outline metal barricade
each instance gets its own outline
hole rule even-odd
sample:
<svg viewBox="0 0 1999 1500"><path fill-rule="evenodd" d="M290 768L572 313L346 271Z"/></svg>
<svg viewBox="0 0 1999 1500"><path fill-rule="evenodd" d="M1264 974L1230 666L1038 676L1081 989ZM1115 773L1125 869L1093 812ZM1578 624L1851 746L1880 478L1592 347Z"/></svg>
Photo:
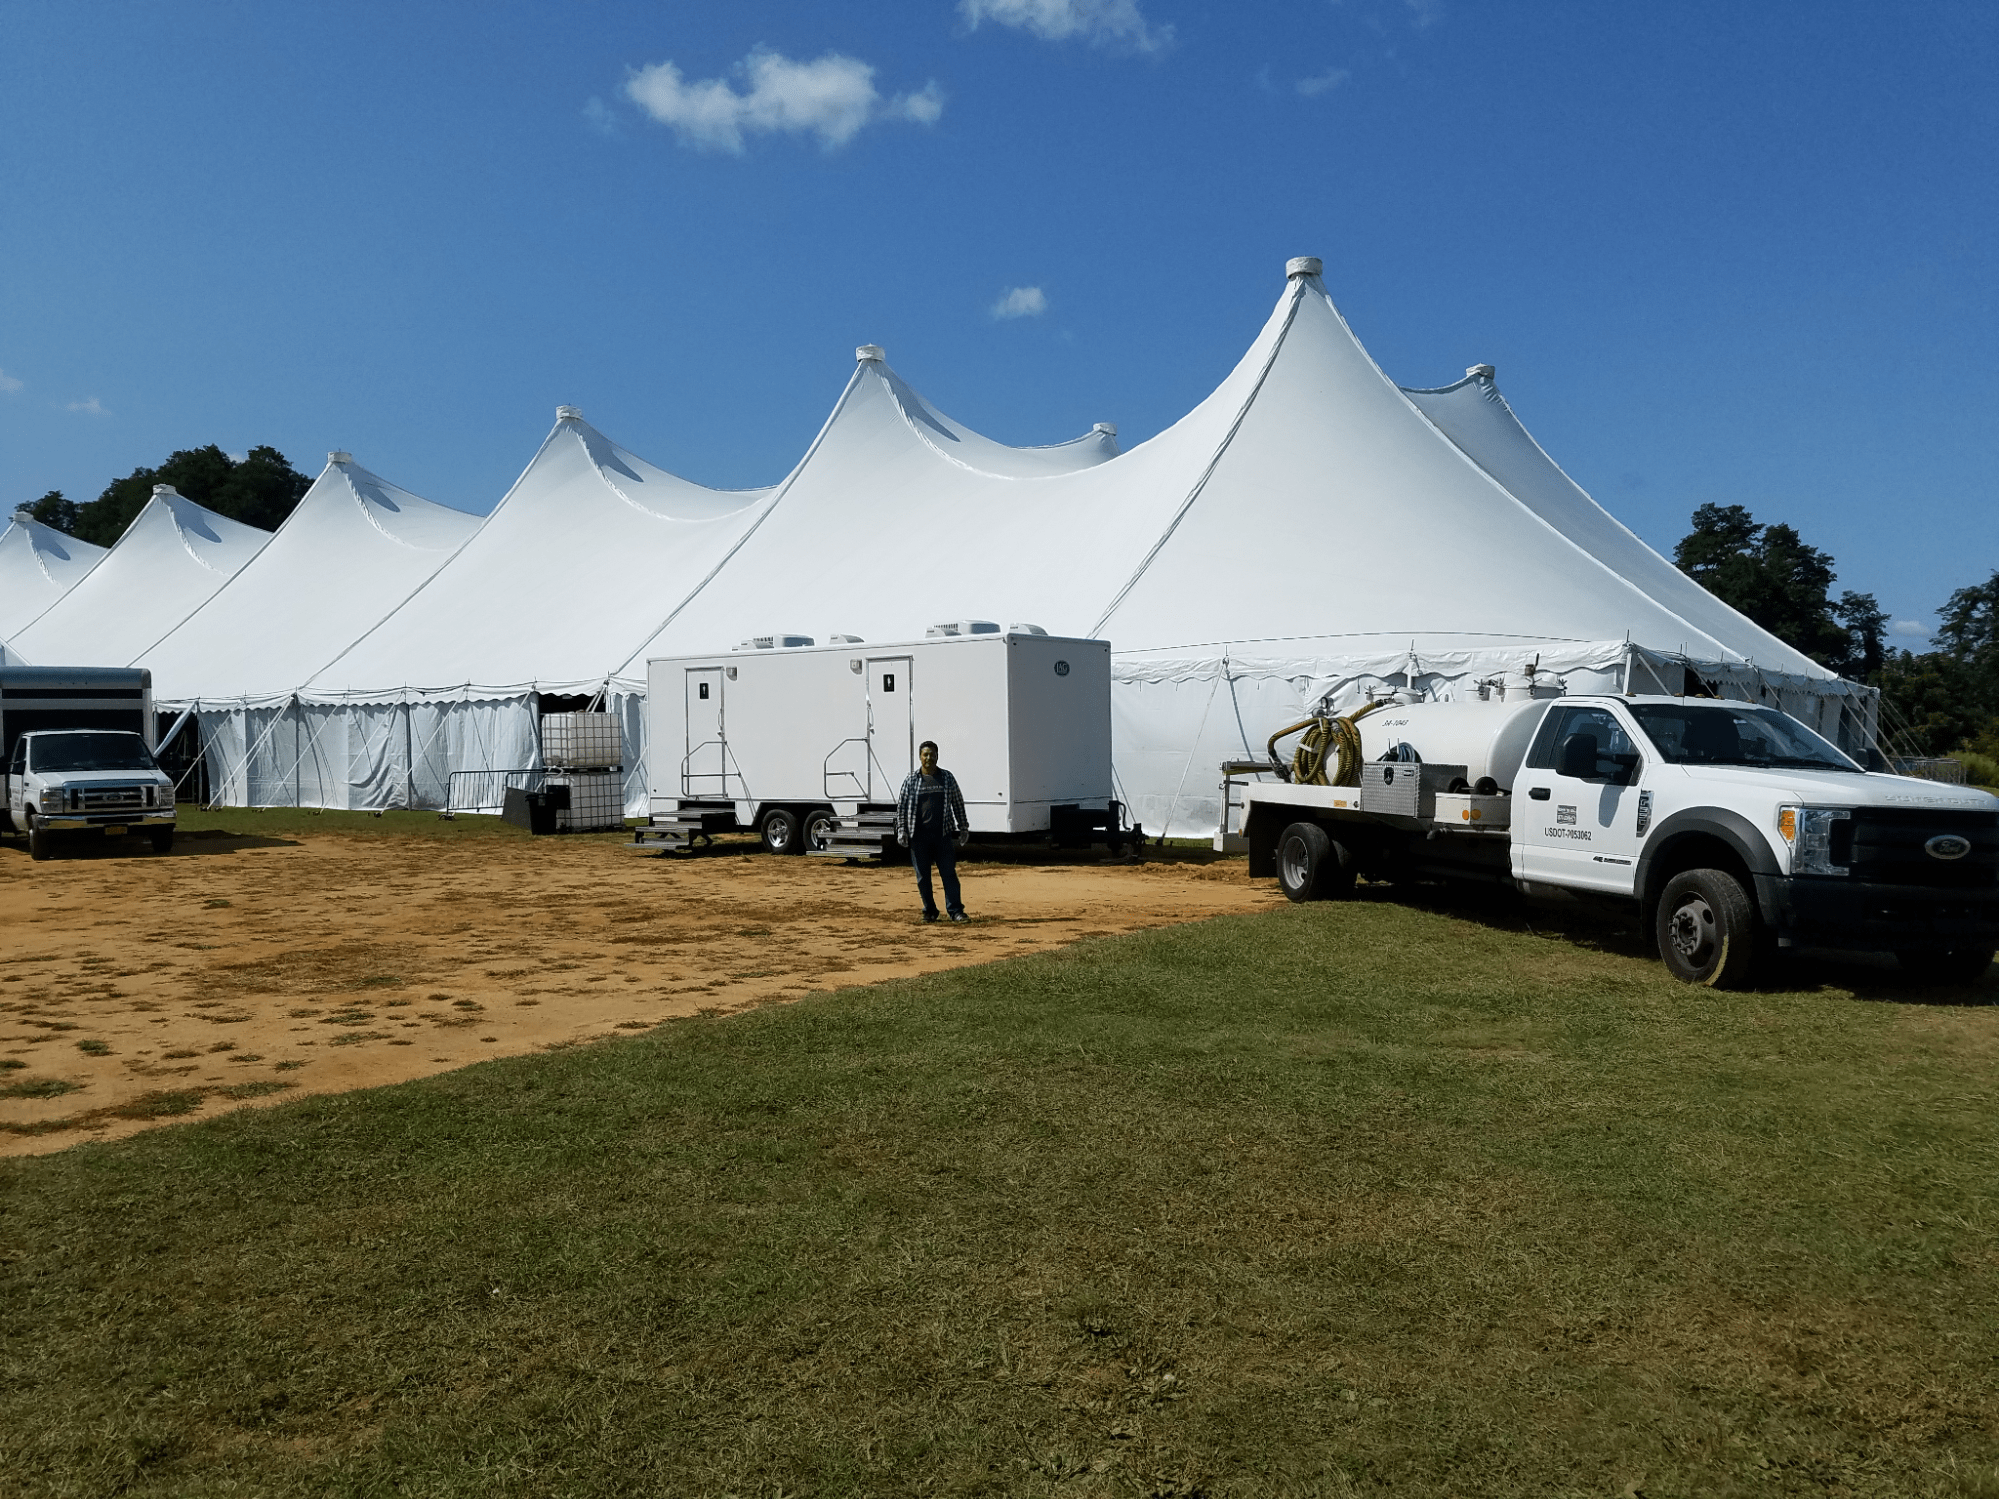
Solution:
<svg viewBox="0 0 1999 1500"><path fill-rule="evenodd" d="M507 789L514 788L535 792L542 788L546 774L544 770L523 768L500 770L464 770L449 772L445 808L440 814L440 818L450 818L461 812L496 814L502 810Z"/></svg>

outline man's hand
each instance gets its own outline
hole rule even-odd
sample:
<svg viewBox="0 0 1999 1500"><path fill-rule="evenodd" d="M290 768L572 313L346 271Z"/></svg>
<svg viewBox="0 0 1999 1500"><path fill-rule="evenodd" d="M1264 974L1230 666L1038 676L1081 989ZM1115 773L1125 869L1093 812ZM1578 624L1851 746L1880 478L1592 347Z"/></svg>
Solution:
<svg viewBox="0 0 1999 1500"><path fill-rule="evenodd" d="M958 832L955 836L955 845L961 849L968 845L971 834L970 829L966 828Z"/></svg>

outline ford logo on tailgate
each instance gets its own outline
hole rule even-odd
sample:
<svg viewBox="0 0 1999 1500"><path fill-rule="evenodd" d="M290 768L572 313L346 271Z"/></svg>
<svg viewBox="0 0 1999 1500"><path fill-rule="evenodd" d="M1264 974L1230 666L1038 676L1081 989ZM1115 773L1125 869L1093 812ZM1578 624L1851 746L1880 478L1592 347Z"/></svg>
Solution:
<svg viewBox="0 0 1999 1500"><path fill-rule="evenodd" d="M1941 834L1928 839L1924 845L1925 851L1930 857L1941 860L1955 860L1966 856L1971 850L1971 841L1963 836L1952 834Z"/></svg>

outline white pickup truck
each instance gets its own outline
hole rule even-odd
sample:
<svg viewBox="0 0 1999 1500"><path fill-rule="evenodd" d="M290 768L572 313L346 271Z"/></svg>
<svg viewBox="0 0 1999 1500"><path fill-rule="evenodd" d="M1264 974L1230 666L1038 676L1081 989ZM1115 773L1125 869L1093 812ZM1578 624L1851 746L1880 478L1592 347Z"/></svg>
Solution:
<svg viewBox="0 0 1999 1500"><path fill-rule="evenodd" d="M1357 874L1385 878L1466 878L1508 883L1530 896L1581 897L1634 907L1671 973L1686 982L1727 989L1748 984L1772 949L1796 947L1894 952L1906 969L1930 981L1969 982L1985 972L1999 946L1999 797L1974 789L1869 772L1806 726L1774 709L1739 702L1650 696L1565 697L1385 705L1354 718L1360 741L1357 786L1254 782L1242 789L1243 823L1252 875L1275 876L1294 902L1347 895Z"/></svg>
<svg viewBox="0 0 1999 1500"><path fill-rule="evenodd" d="M130 834L148 836L156 853L172 849L176 824L174 787L138 732L101 729L25 731L16 738L6 774L7 816L13 830L27 834L32 859L52 858L58 838L100 838Z"/></svg>

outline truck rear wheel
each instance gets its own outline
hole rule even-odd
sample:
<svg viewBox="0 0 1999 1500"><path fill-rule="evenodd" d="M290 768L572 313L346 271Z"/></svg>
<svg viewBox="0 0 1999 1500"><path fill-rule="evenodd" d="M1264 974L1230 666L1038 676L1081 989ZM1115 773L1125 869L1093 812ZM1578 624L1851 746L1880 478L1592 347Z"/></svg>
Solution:
<svg viewBox="0 0 1999 1500"><path fill-rule="evenodd" d="M800 821L794 812L784 808L772 808L764 813L759 823L759 833L764 849L773 854L798 854L803 852L804 846Z"/></svg>
<svg viewBox="0 0 1999 1500"><path fill-rule="evenodd" d="M1982 977L1996 956L1991 948L1951 948L1953 949L1897 950L1896 957L1902 969L1920 983L1960 985L1972 984Z"/></svg>
<svg viewBox="0 0 1999 1500"><path fill-rule="evenodd" d="M1355 881L1350 853L1317 823L1301 822L1287 826L1279 837L1276 856L1279 885L1292 902L1341 898L1350 892Z"/></svg>
<svg viewBox="0 0 1999 1500"><path fill-rule="evenodd" d="M1718 989L1740 989L1750 982L1757 966L1759 939L1757 913L1739 881L1726 871L1696 868L1675 876L1667 883L1656 912L1655 927L1658 949L1670 973L1683 982Z"/></svg>
<svg viewBox="0 0 1999 1500"><path fill-rule="evenodd" d="M29 825L28 841L31 859L39 861L52 859L54 851L53 835L43 827L41 820L31 815Z"/></svg>

